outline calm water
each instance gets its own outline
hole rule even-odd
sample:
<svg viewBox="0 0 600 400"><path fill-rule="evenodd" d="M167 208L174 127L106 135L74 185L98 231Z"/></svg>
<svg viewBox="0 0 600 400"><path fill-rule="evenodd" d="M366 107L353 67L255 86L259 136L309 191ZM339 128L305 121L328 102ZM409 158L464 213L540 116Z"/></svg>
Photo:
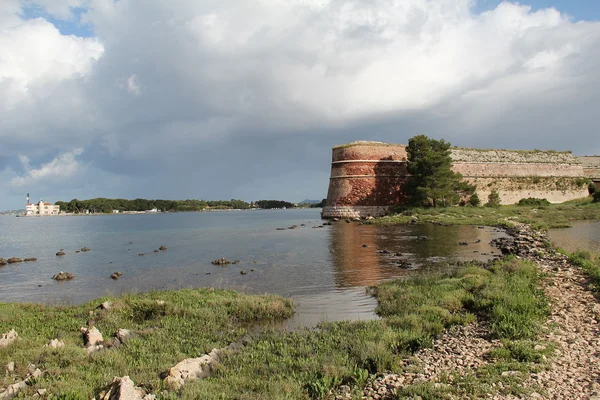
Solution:
<svg viewBox="0 0 600 400"><path fill-rule="evenodd" d="M571 228L557 229L553 229L549 231L550 238L556 246L561 247L570 252L581 250L600 252L600 221L579 221L577 222L573 222Z"/></svg>
<svg viewBox="0 0 600 400"><path fill-rule="evenodd" d="M0 217L0 257L38 257L38 262L0 266L0 301L20 301L50 303L79 303L107 295L172 288L214 287L241 290L252 293L274 293L293 297L298 307L292 325L311 325L321 320L360 319L374 319L375 300L365 294L364 287L386 279L423 270L445 268L449 260L485 260L492 256L491 239L505 235L495 228L424 226L375 227L339 222L317 229L311 227L321 225L318 209L304 210L242 211L223 212L28 218ZM77 275L73 281L61 283L49 279L60 271L68 271ZM237 265L222 267L211 265L211 261L221 257L242 261ZM395 261L400 259L408 260L412 265L410 270L400 269ZM115 282L108 277L117 270L125 274ZM401 252L402 258L380 253L385 249L393 253ZM68 254L62 258L54 255L62 248ZM92 248L91 252L75 254L82 247ZM167 245L169 250L153 253L162 245ZM298 229L277 231L292 225L298 225ZM468 246L459 246L460 241L470 242ZM240 275L241 270L248 271L247 275Z"/></svg>

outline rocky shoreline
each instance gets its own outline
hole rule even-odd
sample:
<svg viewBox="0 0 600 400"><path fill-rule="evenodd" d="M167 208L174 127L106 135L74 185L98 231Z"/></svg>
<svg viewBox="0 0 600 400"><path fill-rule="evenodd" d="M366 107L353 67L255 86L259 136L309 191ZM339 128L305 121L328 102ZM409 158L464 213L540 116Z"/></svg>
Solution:
<svg viewBox="0 0 600 400"><path fill-rule="evenodd" d="M552 399L591 399L600 400L600 305L589 288L588 280L579 268L569 264L567 257L552 249L546 233L535 231L525 224L518 224L507 230L510 238L497 240L493 242L502 252L535 262L543 276L541 287L551 301L551 314L545 324L545 332L540 339L554 345L554 354L547 358L543 370L521 377L520 388L529 393L525 398ZM441 378L453 374L477 374L478 369L490 363L489 351L502 346L500 341L489 339L488 329L482 321L470 325L454 327L435 340L432 348L424 349L405 361L406 370L417 371L400 374L384 374L372 375L362 391L362 399L374 400L397 399L398 389L406 385L428 382L441 389L447 384L440 382ZM504 384L500 382L495 388L497 392L488 394L487 398L498 399L515 399L524 397L500 394ZM344 386L331 396L339 400L352 398L350 387ZM506 378L506 385L512 384L510 377L522 373L517 371L504 371L501 376ZM454 395L447 398L462 398Z"/></svg>

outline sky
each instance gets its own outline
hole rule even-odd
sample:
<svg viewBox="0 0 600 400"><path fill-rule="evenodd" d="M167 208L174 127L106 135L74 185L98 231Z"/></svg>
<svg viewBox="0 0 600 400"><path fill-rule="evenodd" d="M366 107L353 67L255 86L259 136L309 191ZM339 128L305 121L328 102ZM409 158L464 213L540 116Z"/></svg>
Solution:
<svg viewBox="0 0 600 400"><path fill-rule="evenodd" d="M177 0L0 0L0 210L24 208L26 194L31 192L32 200L54 201L98 197L186 199L280 199L295 201L327 197L332 146L356 140L371 140L404 143L417 134L446 139L454 145L466 147L571 150L577 155L600 155L600 72L600 3L596 0L525 0L521 3L492 0L259 0Z"/></svg>

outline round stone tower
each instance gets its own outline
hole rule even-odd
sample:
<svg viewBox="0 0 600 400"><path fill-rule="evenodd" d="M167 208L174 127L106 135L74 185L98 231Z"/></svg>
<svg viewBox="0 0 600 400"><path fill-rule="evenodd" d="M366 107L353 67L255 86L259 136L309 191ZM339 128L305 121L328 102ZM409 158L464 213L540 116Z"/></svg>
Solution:
<svg viewBox="0 0 600 400"><path fill-rule="evenodd" d="M364 218L370 216L374 217L384 215L388 212L390 206L400 204L406 201L401 192L401 185L407 181L407 154L405 145L393 144L378 142L358 141L339 146L333 147L331 174L327 200L322 212L322 218Z"/></svg>

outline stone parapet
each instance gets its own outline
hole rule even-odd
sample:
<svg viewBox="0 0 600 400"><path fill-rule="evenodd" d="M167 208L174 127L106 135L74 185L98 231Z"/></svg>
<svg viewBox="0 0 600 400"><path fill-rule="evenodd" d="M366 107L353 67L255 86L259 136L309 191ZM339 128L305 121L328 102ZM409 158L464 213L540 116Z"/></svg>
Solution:
<svg viewBox="0 0 600 400"><path fill-rule="evenodd" d="M389 211L389 207L385 206L325 206L322 211L321 216L326 219L335 218L346 219L365 218L370 216L377 217L386 215Z"/></svg>

